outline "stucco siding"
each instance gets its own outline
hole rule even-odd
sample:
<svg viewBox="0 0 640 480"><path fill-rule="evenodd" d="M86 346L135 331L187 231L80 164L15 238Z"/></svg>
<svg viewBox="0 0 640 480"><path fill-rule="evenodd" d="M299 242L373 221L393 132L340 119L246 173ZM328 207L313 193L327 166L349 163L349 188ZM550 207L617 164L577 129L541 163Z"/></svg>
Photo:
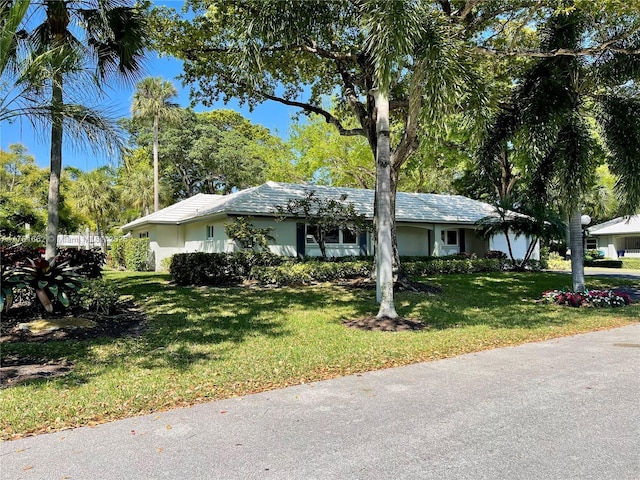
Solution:
<svg viewBox="0 0 640 480"><path fill-rule="evenodd" d="M529 238L522 235L516 238L515 235L510 233L509 237L511 244L513 255L515 259L521 259L525 257L527 249L530 243ZM509 256L509 250L505 235L501 234L495 236L490 239L489 246L490 250L498 250L503 252ZM540 259L539 243L537 243L531 256L531 259L536 260Z"/></svg>
<svg viewBox="0 0 640 480"><path fill-rule="evenodd" d="M397 241L399 254L403 256L425 256L429 255L428 234L428 229L424 228L405 226L397 226Z"/></svg>

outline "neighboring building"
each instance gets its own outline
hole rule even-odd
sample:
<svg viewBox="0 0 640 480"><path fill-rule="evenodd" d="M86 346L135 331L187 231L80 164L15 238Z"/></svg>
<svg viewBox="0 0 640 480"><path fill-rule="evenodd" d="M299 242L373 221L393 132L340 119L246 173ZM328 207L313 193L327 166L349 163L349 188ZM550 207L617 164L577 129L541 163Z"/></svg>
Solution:
<svg viewBox="0 0 640 480"><path fill-rule="evenodd" d="M640 214L626 217L620 217L604 223L588 228L589 236L586 241L587 243L586 248L600 250L607 258L630 257L640 257Z"/></svg>
<svg viewBox="0 0 640 480"><path fill-rule="evenodd" d="M373 220L374 191L360 189L268 182L262 185L224 196L200 194L124 225L121 229L136 238L148 238L157 269L161 264L162 260L176 253L189 252L229 252L240 249L234 242L226 237L224 226L238 216L251 217L251 223L258 228L271 227L274 240L269 248L276 254L290 256L320 256L320 251L311 231L297 218L276 221L275 205L284 206L290 199L303 198L307 191L312 190L320 197L339 199L346 194L346 203L353 202L357 211ZM398 249L401 255L440 256L467 252L482 256L488 250L507 251L504 235L486 241L476 234L475 221L496 213L491 205L461 196L397 192L396 217ZM365 232L358 235L336 230L327 241L328 256L367 255L373 252L371 233ZM511 240L516 258L524 257L528 245L526 237ZM532 258L539 258L537 245Z"/></svg>

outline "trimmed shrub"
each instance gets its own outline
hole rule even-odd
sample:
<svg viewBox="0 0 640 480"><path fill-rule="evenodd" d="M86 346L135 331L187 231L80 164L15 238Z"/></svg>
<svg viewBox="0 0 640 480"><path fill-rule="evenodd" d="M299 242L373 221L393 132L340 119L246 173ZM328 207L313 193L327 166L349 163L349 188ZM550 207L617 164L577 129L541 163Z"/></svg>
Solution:
<svg viewBox="0 0 640 480"><path fill-rule="evenodd" d="M76 294L77 302L80 306L86 310L108 315L113 312L119 300L120 295L114 286L108 282L102 279L93 279L85 284Z"/></svg>
<svg viewBox="0 0 640 480"><path fill-rule="evenodd" d="M504 262L496 258L491 259L487 258L483 259L467 259L463 260L457 259L443 259L435 257L425 261L405 262L403 266L404 271L409 275L422 276L426 276L438 274L473 273L499 271L504 270Z"/></svg>
<svg viewBox="0 0 640 480"><path fill-rule="evenodd" d="M111 245L110 254L113 268L126 269L125 252L125 245L128 238L117 238L112 241Z"/></svg>
<svg viewBox="0 0 640 480"><path fill-rule="evenodd" d="M371 271L371 262L367 261L334 262L314 261L306 261L306 262L283 265L271 267L259 266L254 267L251 271L251 278L265 284L273 284L282 286L289 285L307 284L315 281L320 282L339 280L368 276Z"/></svg>
<svg viewBox="0 0 640 480"><path fill-rule="evenodd" d="M614 260L610 259L604 260L585 260L583 265L591 267L612 268L623 268L623 260Z"/></svg>
<svg viewBox="0 0 640 480"><path fill-rule="evenodd" d="M217 253L210 253L198 252L173 255L169 271L174 281L180 285L227 285L241 282L243 279L250 278L252 269L256 267L271 267L281 265L286 262L292 263L291 259L275 255L269 252L249 252Z"/></svg>
<svg viewBox="0 0 640 480"><path fill-rule="evenodd" d="M124 251L124 262L127 270L138 271L147 271L151 269L150 261L149 240L145 238L127 238L125 242Z"/></svg>

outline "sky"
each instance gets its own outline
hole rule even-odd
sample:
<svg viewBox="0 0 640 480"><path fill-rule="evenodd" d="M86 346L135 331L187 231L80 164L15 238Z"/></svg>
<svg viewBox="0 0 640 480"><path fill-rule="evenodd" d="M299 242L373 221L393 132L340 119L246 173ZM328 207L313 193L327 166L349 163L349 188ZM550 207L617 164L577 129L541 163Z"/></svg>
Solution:
<svg viewBox="0 0 640 480"><path fill-rule="evenodd" d="M27 118L18 118L11 123L6 121L0 123L0 148L6 151L11 144L20 143L26 147L29 154L34 156L37 164L41 167L49 167L50 145L47 131L42 131L42 127L35 130ZM225 104L221 101L208 109L200 105L193 106L197 112L223 108L237 111L254 123L268 128L272 134L287 138L291 119L298 109L269 101L259 105L251 113L246 105L241 108L235 100ZM177 59L166 57L160 58L156 52L150 52L146 62L146 72L143 72L143 78L147 76L161 77L172 82L178 90L178 97L174 100L182 107L190 107L189 88L182 87L181 82L175 78L182 73L182 63ZM89 148L78 145L73 145L66 137L63 143L63 166L73 166L86 171L109 164L116 165L119 159L110 158L105 154L96 154ZM118 118L130 116L130 108L135 85L128 86L107 86L108 99L100 103ZM165 4L178 8L182 2L172 1L157 1L153 3Z"/></svg>

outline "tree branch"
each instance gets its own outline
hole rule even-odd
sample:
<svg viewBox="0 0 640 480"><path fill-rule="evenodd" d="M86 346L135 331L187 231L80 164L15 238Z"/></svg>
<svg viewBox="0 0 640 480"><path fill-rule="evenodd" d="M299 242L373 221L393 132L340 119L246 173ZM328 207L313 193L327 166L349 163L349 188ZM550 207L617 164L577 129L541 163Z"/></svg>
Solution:
<svg viewBox="0 0 640 480"><path fill-rule="evenodd" d="M464 21L466 18L476 6L484 1L485 0L468 0L464 7L460 10L459 11L454 13L460 20Z"/></svg>
<svg viewBox="0 0 640 480"><path fill-rule="evenodd" d="M545 52L533 50L516 50L512 49L506 50L500 50L478 46L473 49L475 52L491 56L518 56L534 58L551 58L561 56L572 56L576 57L583 56L592 56L601 54L607 51L629 55L640 55L640 49L630 49L610 46L616 42L618 39L606 42L599 46L574 50L561 48Z"/></svg>
<svg viewBox="0 0 640 480"><path fill-rule="evenodd" d="M308 112L315 113L324 117L326 122L336 127L341 135L346 136L365 136L365 132L362 128L358 129L346 129L341 123L339 119L338 119L329 112L321 108L308 103L289 100L284 98L261 92L256 92L257 94L262 96L267 99L290 106L298 107Z"/></svg>

